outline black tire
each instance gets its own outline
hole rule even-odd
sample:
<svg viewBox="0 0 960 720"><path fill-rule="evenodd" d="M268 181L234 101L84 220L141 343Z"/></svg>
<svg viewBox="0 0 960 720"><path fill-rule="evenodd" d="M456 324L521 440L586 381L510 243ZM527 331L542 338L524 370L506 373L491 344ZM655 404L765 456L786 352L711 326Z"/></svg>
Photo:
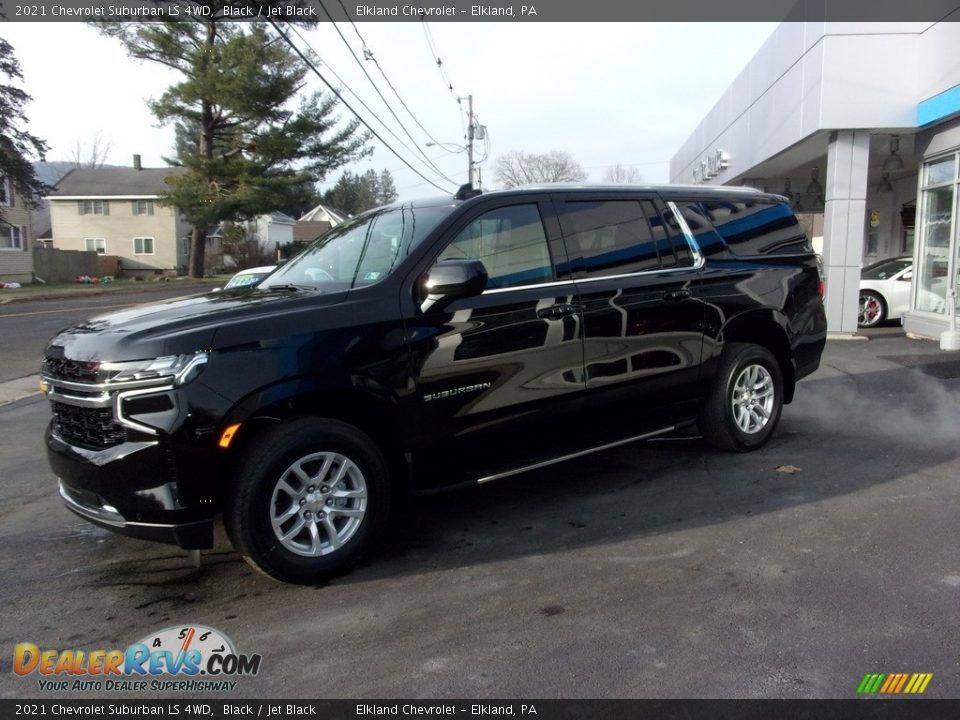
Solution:
<svg viewBox="0 0 960 720"><path fill-rule="evenodd" d="M887 316L887 307L885 299L880 293L870 290L861 290L859 294L858 317L858 327L867 328L875 327L884 322Z"/></svg>
<svg viewBox="0 0 960 720"><path fill-rule="evenodd" d="M391 497L391 487L387 465L375 443L359 429L343 422L329 419L302 418L281 423L261 434L240 456L225 503L224 521L227 532L236 550L255 568L278 580L295 583L313 584L348 570L372 545L386 523ZM342 467L344 480L338 485L323 485L320 480L333 478ZM302 480L292 468L296 464L305 477L318 470L313 486ZM302 521L304 528L283 542L279 535L292 530ZM292 513L275 532L274 517ZM337 535L338 523L344 538L331 541ZM333 497L337 493L356 497ZM323 467L328 468L328 474L321 475Z"/></svg>
<svg viewBox="0 0 960 720"><path fill-rule="evenodd" d="M765 444L774 431L780 418L783 402L783 385L781 367L771 352L762 346L746 343L729 343L724 347L714 383L698 416L698 425L701 433L708 443L722 450L738 452L748 452L759 448ZM740 415L748 424L757 423L757 429L746 431L738 424L737 413L734 409L734 393L743 373L755 367L764 368L754 372L764 385L769 377L772 398L768 408L765 399L751 397L747 404L757 401L756 412L746 412L740 403ZM767 412L766 420L762 420L761 409Z"/></svg>

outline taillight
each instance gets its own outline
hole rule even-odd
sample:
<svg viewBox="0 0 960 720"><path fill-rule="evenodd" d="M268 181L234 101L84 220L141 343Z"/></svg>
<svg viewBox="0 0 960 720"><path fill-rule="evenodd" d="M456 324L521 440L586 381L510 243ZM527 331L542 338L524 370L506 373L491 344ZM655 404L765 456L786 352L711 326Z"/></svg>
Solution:
<svg viewBox="0 0 960 720"><path fill-rule="evenodd" d="M818 282L818 293L821 300L825 299L825 282L822 278Z"/></svg>

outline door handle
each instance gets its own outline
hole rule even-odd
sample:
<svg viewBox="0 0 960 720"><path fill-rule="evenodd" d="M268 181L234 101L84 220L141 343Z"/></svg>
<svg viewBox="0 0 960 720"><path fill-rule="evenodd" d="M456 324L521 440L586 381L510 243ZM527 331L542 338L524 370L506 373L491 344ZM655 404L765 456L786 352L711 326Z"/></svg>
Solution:
<svg viewBox="0 0 960 720"><path fill-rule="evenodd" d="M548 319L558 319L568 315L573 315L576 311L575 305L567 304L560 304L541 309L537 311L537 315L541 318Z"/></svg>
<svg viewBox="0 0 960 720"><path fill-rule="evenodd" d="M693 295L689 289L676 290L666 291L663 295L663 300L674 302L678 302L689 298Z"/></svg>

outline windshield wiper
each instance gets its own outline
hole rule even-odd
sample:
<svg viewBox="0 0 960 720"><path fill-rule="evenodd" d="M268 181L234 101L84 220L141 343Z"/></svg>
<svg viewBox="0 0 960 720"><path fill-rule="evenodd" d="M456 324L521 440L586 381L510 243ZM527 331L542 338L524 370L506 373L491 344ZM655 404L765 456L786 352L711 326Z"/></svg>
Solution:
<svg viewBox="0 0 960 720"><path fill-rule="evenodd" d="M258 288L266 292L279 291L287 291L298 292L302 291L321 292L316 286L303 284L277 284Z"/></svg>

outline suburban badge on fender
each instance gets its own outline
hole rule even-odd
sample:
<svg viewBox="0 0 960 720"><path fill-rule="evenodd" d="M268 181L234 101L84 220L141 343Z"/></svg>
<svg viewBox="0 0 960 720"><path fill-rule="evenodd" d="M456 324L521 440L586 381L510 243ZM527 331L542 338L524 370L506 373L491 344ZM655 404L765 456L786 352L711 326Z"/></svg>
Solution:
<svg viewBox="0 0 960 720"><path fill-rule="evenodd" d="M428 402L464 394L481 391L488 389L492 386L491 382L484 382L451 389L430 393L424 395L424 401Z"/></svg>

